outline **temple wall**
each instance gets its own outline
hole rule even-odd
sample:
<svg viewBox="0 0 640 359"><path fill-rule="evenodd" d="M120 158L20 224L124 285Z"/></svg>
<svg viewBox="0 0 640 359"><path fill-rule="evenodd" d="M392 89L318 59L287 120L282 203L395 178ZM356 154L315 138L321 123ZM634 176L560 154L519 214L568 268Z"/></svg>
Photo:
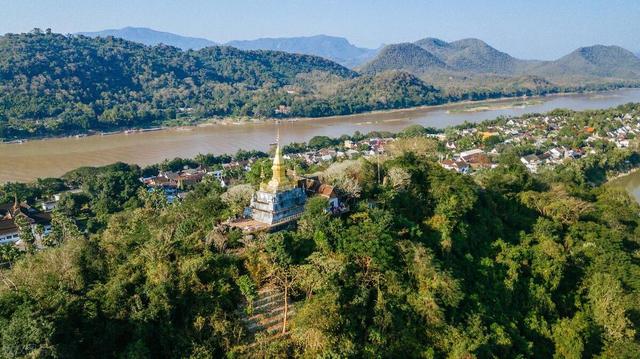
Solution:
<svg viewBox="0 0 640 359"><path fill-rule="evenodd" d="M304 205L306 202L306 196L304 192L301 188L294 188L289 190L274 193L263 191L257 191L252 199L251 206L252 218L263 223L273 224L289 217L301 214L304 210Z"/></svg>

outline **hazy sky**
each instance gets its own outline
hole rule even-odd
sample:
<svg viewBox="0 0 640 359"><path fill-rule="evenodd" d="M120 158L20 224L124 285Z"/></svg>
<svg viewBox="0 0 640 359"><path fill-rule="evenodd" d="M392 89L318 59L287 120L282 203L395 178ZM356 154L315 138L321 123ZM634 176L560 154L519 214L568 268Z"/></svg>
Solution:
<svg viewBox="0 0 640 359"><path fill-rule="evenodd" d="M381 44L411 41L426 37L437 37L448 41L469 37L477 37L497 48L518 57L547 59L559 57L578 47L599 43L619 45L634 51L640 50L640 0L497 0L489 1L451 0L447 1L409 0L397 1L363 0L178 0L0 0L0 33L28 31L35 27L50 28L55 32L67 33L133 26L142 26L185 35L203 37L219 42L237 39L324 34L342 36L359 46L376 47Z"/></svg>

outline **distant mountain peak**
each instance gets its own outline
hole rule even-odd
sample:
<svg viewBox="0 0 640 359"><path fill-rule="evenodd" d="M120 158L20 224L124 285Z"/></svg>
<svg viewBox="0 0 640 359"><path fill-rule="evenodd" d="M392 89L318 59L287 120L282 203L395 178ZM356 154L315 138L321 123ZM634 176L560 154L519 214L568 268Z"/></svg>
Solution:
<svg viewBox="0 0 640 359"><path fill-rule="evenodd" d="M460 47L478 46L481 47L492 47L485 42L485 41L475 38L465 38L463 39L457 40L450 43L452 45Z"/></svg>
<svg viewBox="0 0 640 359"><path fill-rule="evenodd" d="M438 69L444 69L448 66L436 56L423 48L412 43L399 43L385 46L373 60L363 66L361 70L365 73L373 73L382 72L390 70L400 70L407 71L411 73L418 74Z"/></svg>
<svg viewBox="0 0 640 359"><path fill-rule="evenodd" d="M636 78L640 77L640 59L631 52L619 46L594 45L592 46L580 47L569 54L557 60L546 63L536 69L536 73L545 76L561 76L584 77L590 76L626 79Z"/></svg>
<svg viewBox="0 0 640 359"><path fill-rule="evenodd" d="M500 74L514 74L519 68L528 65L525 61L516 59L507 54L492 47L482 40L475 38L468 38L455 41L449 42L434 38L425 38L415 42L415 44L432 53L454 70L465 72L486 72Z"/></svg>
<svg viewBox="0 0 640 359"><path fill-rule="evenodd" d="M373 49L361 48L350 43L346 38L321 34L310 36L269 38L271 37L260 38L252 40L243 40L229 41L226 45L245 50L272 50L320 56L331 60L348 67L354 67L366 61L374 56L377 51Z"/></svg>
<svg viewBox="0 0 640 359"><path fill-rule="evenodd" d="M111 36L151 46L162 44L168 45L180 48L184 50L192 49L196 50L206 47L218 45L210 40L202 38L183 36L167 32L159 31L144 27L128 26L120 29L110 29L94 32L82 32L77 34L92 37L106 37Z"/></svg>

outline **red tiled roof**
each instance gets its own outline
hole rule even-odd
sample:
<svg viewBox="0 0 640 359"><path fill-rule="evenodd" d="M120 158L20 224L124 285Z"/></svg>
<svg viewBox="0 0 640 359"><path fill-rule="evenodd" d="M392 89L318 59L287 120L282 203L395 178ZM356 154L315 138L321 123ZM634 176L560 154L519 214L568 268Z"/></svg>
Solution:
<svg viewBox="0 0 640 359"><path fill-rule="evenodd" d="M322 184L318 187L317 194L328 198L336 197L334 189L334 187L330 185L326 184Z"/></svg>

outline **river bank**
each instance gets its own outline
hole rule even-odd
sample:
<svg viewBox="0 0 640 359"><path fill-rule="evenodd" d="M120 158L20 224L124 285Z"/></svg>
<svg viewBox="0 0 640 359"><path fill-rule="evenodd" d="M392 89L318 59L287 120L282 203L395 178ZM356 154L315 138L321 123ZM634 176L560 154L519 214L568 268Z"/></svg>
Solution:
<svg viewBox="0 0 640 359"><path fill-rule="evenodd" d="M15 181L28 182L40 177L56 177L80 166L100 166L120 161L145 166L175 157L192 158L200 154L211 153L217 155L235 153L240 149L266 151L276 138L276 121L253 120L240 122L227 120L214 123L210 121L193 126L172 127L149 132L121 133L102 136L68 137L25 142L21 144L0 144L0 182ZM460 125L466 122L475 123L499 117L517 117L527 113L543 113L559 108L578 110L609 108L630 102L640 102L640 89L627 89L608 92L541 97L541 103L523 108L519 107L505 109L498 105L492 110L455 113L449 111L452 107L465 105L460 103L346 116L325 117L318 119L292 119L280 122L281 143L306 142L315 136L339 137L344 134L363 133L374 131L398 132L411 125L418 124L426 127L443 128ZM522 100L513 98L505 100L490 100L491 104L501 101L514 102Z"/></svg>
<svg viewBox="0 0 640 359"><path fill-rule="evenodd" d="M607 181L606 185L623 189L633 198L640 204L640 167L636 167L630 171L618 175L612 178Z"/></svg>
<svg viewBox="0 0 640 359"><path fill-rule="evenodd" d="M437 105L426 105L395 109L377 110L344 115L317 117L265 118L241 117L218 117L198 119L185 119L166 124L153 124L149 127L119 128L102 131L96 130L90 130L86 132L75 132L62 135L25 137L25 138L0 139L0 144L6 145L13 144L19 145L31 141L37 141L67 138L78 138L96 136L108 136L120 134L131 134L175 129L186 130L191 128L206 127L218 125L231 125L235 126L279 121L284 122L311 121L318 121L327 119L346 118L369 115L374 116L382 114L398 114L409 112L427 110L448 109L453 113L476 112L484 112L496 110L507 110L516 107L524 108L537 105L545 100L567 96L598 94L600 96L622 90L638 89L634 87L605 91L584 91L555 93L546 95L505 97L481 100L468 100L453 102ZM491 104L513 102L502 106L490 106Z"/></svg>

